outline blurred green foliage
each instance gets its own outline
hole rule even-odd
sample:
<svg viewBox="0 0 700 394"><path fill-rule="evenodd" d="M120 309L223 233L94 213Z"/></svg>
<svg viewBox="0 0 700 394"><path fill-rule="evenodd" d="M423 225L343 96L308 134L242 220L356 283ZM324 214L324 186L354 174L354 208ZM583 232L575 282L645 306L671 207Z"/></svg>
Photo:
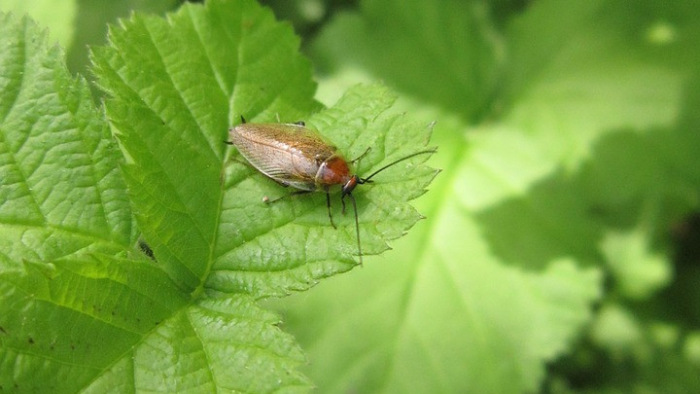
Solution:
<svg viewBox="0 0 700 394"><path fill-rule="evenodd" d="M301 49L313 64L319 84L316 99L329 106L356 82L381 81L400 94L398 106L424 125L436 120L432 141L440 150L430 164L443 170L428 194L416 202L426 219L382 257L366 259L364 268L322 281L315 289L267 304L282 313L285 331L294 334L310 363L302 369L321 392L418 392L683 393L700 392L700 195L700 72L700 9L694 1L660 2L579 1L340 0L264 0L279 19L290 22L301 39ZM106 44L107 25L135 11L162 15L178 7L177 1L75 1L61 3L23 2L0 3L0 11L30 12L66 48L69 70L91 77L87 46Z"/></svg>

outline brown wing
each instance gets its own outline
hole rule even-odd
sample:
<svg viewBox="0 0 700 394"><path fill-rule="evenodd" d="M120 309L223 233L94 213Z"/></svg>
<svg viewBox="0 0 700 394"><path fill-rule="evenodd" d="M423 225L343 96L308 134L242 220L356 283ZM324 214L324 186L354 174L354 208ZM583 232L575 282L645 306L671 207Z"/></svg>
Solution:
<svg viewBox="0 0 700 394"><path fill-rule="evenodd" d="M229 136L231 141L245 159L259 171L278 182L303 190L313 191L317 189L315 179L320 164L335 153L335 148L326 142L315 132L305 127L294 124L263 124L245 123L237 126L229 130Z"/></svg>

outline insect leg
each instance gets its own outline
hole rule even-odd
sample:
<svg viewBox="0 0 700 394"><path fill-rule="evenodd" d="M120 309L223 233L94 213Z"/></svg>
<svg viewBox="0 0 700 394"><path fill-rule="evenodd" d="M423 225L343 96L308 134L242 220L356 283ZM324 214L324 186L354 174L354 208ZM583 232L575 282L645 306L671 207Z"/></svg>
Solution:
<svg viewBox="0 0 700 394"><path fill-rule="evenodd" d="M367 149L360 155L356 158L350 161L354 165L361 159L368 154L371 149L371 147L367 147Z"/></svg>
<svg viewBox="0 0 700 394"><path fill-rule="evenodd" d="M327 204L328 214L330 221L331 224L334 229L338 229L337 228L333 221L332 217L331 208L331 200L330 195L327 191L326 194L326 198ZM344 207L344 203L343 201L343 205Z"/></svg>
<svg viewBox="0 0 700 394"><path fill-rule="evenodd" d="M277 202L281 200L289 197L311 193L313 191L303 190L298 190L288 194L271 200L266 196L263 197L263 202L266 204L271 204ZM326 199L329 219L331 224L334 229L338 229L334 222L332 217L331 206L331 200L330 193L326 192ZM343 202L343 208L345 205L344 200Z"/></svg>
<svg viewBox="0 0 700 394"><path fill-rule="evenodd" d="M298 195L301 195L311 193L311 191L305 190L297 190L293 192L271 200L266 196L263 197L263 202L267 204L271 204L279 201L286 198ZM284 185L282 186L286 186L288 185Z"/></svg>

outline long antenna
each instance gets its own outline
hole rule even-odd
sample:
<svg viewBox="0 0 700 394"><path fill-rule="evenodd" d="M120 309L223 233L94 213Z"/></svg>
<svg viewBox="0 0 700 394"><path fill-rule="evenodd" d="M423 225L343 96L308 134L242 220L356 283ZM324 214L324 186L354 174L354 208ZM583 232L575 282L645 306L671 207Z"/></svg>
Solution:
<svg viewBox="0 0 700 394"><path fill-rule="evenodd" d="M377 170L365 178L359 178L358 183L362 184L369 181L373 177L384 170L398 163L411 158L422 154L435 153L437 149L433 148L431 149L425 150L414 153L394 161L388 164Z"/></svg>

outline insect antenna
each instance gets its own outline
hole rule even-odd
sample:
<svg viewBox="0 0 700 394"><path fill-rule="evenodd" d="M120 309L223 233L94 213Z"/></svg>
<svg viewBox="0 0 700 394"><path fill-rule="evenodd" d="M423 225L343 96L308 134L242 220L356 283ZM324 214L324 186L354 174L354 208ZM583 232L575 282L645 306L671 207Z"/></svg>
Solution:
<svg viewBox="0 0 700 394"><path fill-rule="evenodd" d="M361 266L363 263L363 257L360 234L356 200L352 194L352 190L354 189L354 184L352 187L344 190L341 199L343 206L343 212L345 212L345 208L344 197L347 196L350 200L352 204L355 218L356 236L358 248L358 254ZM365 178L361 178L357 177L357 184L363 184L372 182L370 179L382 171L400 162L422 154L435 153L436 148L426 150L419 151L394 161L374 172ZM368 149L362 156L367 153Z"/></svg>
<svg viewBox="0 0 700 394"><path fill-rule="evenodd" d="M371 178L388 168L392 166L401 162L419 155L431 153L435 153L437 149L433 148L417 152L411 154L396 160L388 164L377 170L368 176L364 178L358 178L358 184L371 183Z"/></svg>
<svg viewBox="0 0 700 394"><path fill-rule="evenodd" d="M247 123L243 115L240 115L240 117L242 124L243 124ZM228 145L233 145L235 144L231 141L225 140L223 142ZM228 129L231 130L233 129Z"/></svg>

